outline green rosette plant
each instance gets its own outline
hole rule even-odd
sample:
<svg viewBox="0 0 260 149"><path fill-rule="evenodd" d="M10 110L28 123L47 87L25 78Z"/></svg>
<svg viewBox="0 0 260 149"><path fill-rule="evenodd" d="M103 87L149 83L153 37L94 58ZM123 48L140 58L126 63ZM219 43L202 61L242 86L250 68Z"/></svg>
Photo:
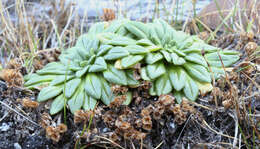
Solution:
<svg viewBox="0 0 260 149"><path fill-rule="evenodd" d="M50 99L54 99L51 106L50 113L54 114L60 111L67 104L72 113L81 108L88 110L93 109L99 99L108 106L113 100L114 96L110 88L111 84L123 85L133 87L137 87L140 83L133 77L133 66L138 63L142 63L141 75L141 79L151 81L150 96L173 93L179 103L184 96L193 101L197 98L200 87L211 83L212 79L216 79L224 74L223 66L226 67L234 63L239 59L238 52L227 50L222 50L207 44L196 36L190 36L183 32L174 30L171 26L161 19L146 24L139 22L127 20L117 20L111 23L109 26L105 23L97 23L91 27L88 33L79 37L75 47L68 49L61 54L59 58L60 62L53 62L48 64L42 69L25 77L26 83L24 85L31 89L40 86L47 86L40 91L37 100L41 102ZM127 103L132 100L128 99Z"/></svg>

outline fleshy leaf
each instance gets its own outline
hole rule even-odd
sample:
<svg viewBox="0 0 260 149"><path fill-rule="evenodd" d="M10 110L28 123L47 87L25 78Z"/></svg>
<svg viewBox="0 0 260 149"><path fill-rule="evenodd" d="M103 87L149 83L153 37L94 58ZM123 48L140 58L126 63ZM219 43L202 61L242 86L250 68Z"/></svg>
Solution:
<svg viewBox="0 0 260 149"><path fill-rule="evenodd" d="M171 57L170 53L164 50L159 51L162 53L167 62L171 62Z"/></svg>
<svg viewBox="0 0 260 149"><path fill-rule="evenodd" d="M134 78L134 74L133 70L126 70L127 82L128 85L132 87L137 87L139 85L139 81L138 81Z"/></svg>
<svg viewBox="0 0 260 149"><path fill-rule="evenodd" d="M193 101L195 101L198 95L199 90L197 84L187 75L186 78L186 80L183 92L184 92L185 96L189 99Z"/></svg>
<svg viewBox="0 0 260 149"><path fill-rule="evenodd" d="M49 84L53 86L55 85L59 85L61 83L65 82L65 80L68 81L76 77L72 75L65 76L67 75L60 75L62 76L57 76L54 80L53 78L52 82Z"/></svg>
<svg viewBox="0 0 260 149"><path fill-rule="evenodd" d="M218 52L210 53L205 55L210 66L215 67L222 67L222 65L221 60L222 60L223 63L225 67L229 66L233 64L238 60L239 60L239 56L237 55L231 55L231 53L225 54L224 53L226 52L221 52L223 51L219 52L219 54L218 56ZM221 59L220 58L221 56Z"/></svg>
<svg viewBox="0 0 260 149"><path fill-rule="evenodd" d="M142 67L144 68L141 68L141 78L144 80L150 81L151 80L148 75L147 72L147 71L146 67Z"/></svg>
<svg viewBox="0 0 260 149"><path fill-rule="evenodd" d="M101 76L99 76L94 73L88 73L86 77L85 83L84 88L85 86L85 91L86 91L88 95L92 96L93 98L100 99L101 95L101 90L102 90L101 88L102 86L100 78L99 77Z"/></svg>
<svg viewBox="0 0 260 149"><path fill-rule="evenodd" d="M148 64L153 64L162 59L163 59L163 55L160 53L148 53L146 57L145 58L145 62Z"/></svg>
<svg viewBox="0 0 260 149"><path fill-rule="evenodd" d="M60 95L54 99L51 105L50 112L51 115L57 114L59 112L64 108L64 103L65 99L63 97L65 96L62 94Z"/></svg>
<svg viewBox="0 0 260 149"><path fill-rule="evenodd" d="M127 49L130 54L145 54L149 52L149 50L148 49L138 45L129 45L125 47Z"/></svg>
<svg viewBox="0 0 260 149"><path fill-rule="evenodd" d="M171 53L172 64L173 63L175 65L182 65L186 63L186 62L183 58L178 56L177 54L173 53Z"/></svg>
<svg viewBox="0 0 260 149"><path fill-rule="evenodd" d="M172 90L172 86L169 78L167 73L163 75L158 78L155 82L156 95L157 94L159 96L163 94L167 94L171 92Z"/></svg>
<svg viewBox="0 0 260 149"><path fill-rule="evenodd" d="M202 57L204 56L202 56L197 53L192 53L186 56L185 57L186 60L194 63L199 64L205 67L207 67L207 64L204 58Z"/></svg>
<svg viewBox="0 0 260 149"><path fill-rule="evenodd" d="M76 72L76 76L78 77L82 77L88 70L90 66L88 65L83 68L83 69Z"/></svg>
<svg viewBox="0 0 260 149"><path fill-rule="evenodd" d="M70 98L74 93L78 87L81 81L81 79L77 78L75 79L73 79L69 81L65 84L64 83L65 87L65 96L68 98Z"/></svg>
<svg viewBox="0 0 260 149"><path fill-rule="evenodd" d="M121 64L123 69L128 68L136 64L144 58L145 57L141 55L137 55L135 56L130 55L126 57L125 57L121 60Z"/></svg>
<svg viewBox="0 0 260 149"><path fill-rule="evenodd" d="M113 47L104 57L105 60L116 60L124 57L129 55L129 53L125 48L121 47Z"/></svg>
<svg viewBox="0 0 260 149"><path fill-rule="evenodd" d="M110 103L113 99L113 94L110 87L108 83L105 79L102 78L101 80L102 84L102 88L101 99L104 104L109 105Z"/></svg>
<svg viewBox="0 0 260 149"><path fill-rule="evenodd" d="M161 62L157 62L157 63L149 65L147 65L146 70L148 75L151 79L155 79L162 75L166 72L164 64Z"/></svg>
<svg viewBox="0 0 260 149"><path fill-rule="evenodd" d="M127 92L126 95L126 99L123 103L123 105L129 105L131 103L132 99L132 92Z"/></svg>
<svg viewBox="0 0 260 149"><path fill-rule="evenodd" d="M38 96L37 101L42 102L57 96L61 93L63 89L62 87L53 86L49 86L44 88L40 91L40 92Z"/></svg>
<svg viewBox="0 0 260 149"><path fill-rule="evenodd" d="M174 87L175 90L180 91L185 85L186 80L186 76L185 69L184 71L181 67L175 66L171 66L169 70L169 77L173 87Z"/></svg>
<svg viewBox="0 0 260 149"><path fill-rule="evenodd" d="M181 104L183 97L185 97L182 91L174 91L173 95L176 99L178 104Z"/></svg>
<svg viewBox="0 0 260 149"><path fill-rule="evenodd" d="M96 59L93 65L91 65L88 71L91 72L99 72L103 71L107 69L107 65L103 57L100 57L96 58Z"/></svg>
<svg viewBox="0 0 260 149"><path fill-rule="evenodd" d="M102 56L108 52L113 46L109 45L101 45L99 49L99 53L98 51L97 56Z"/></svg>
<svg viewBox="0 0 260 149"><path fill-rule="evenodd" d="M123 85L127 85L127 80L125 72L123 70L119 70L117 69L112 65L108 65L108 69L103 72L104 78L108 81L112 83Z"/></svg>
<svg viewBox="0 0 260 149"><path fill-rule="evenodd" d="M202 66L197 64L192 63L188 63L188 62L184 64L184 66L189 75L193 76L192 77L197 79L198 81L203 82L211 82L211 78L210 74L205 67Z"/></svg>
<svg viewBox="0 0 260 149"><path fill-rule="evenodd" d="M23 85L27 87L29 86L37 84L44 82L49 82L55 79L57 76L53 75L42 75L32 74L31 76L30 74L30 79Z"/></svg>
<svg viewBox="0 0 260 149"><path fill-rule="evenodd" d="M81 89L77 90L77 91L68 102L68 105L70 110L74 115L74 112L78 110L83 106L84 98L84 93L83 89Z"/></svg>
<svg viewBox="0 0 260 149"><path fill-rule="evenodd" d="M84 97L85 101L84 99L83 109L89 111L90 110L94 110L97 102L97 100L95 100L92 96L88 96L85 92L84 96L85 94L85 99Z"/></svg>

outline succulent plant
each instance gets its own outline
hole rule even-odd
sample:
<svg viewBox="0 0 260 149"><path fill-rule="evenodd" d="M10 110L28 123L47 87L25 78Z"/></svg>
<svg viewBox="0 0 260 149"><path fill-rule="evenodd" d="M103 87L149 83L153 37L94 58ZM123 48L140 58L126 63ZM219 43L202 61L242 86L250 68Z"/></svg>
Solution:
<svg viewBox="0 0 260 149"><path fill-rule="evenodd" d="M150 95L158 95L173 93L179 103L184 95L190 100L196 100L200 87L211 83L212 79L216 79L224 74L223 65L226 67L234 63L239 59L238 52L227 50L222 50L207 44L196 36L191 36L181 31L177 31L164 21L159 19L151 23L146 24L139 22L127 20L117 20L108 25L105 22L97 23L91 27L88 33L79 37L75 47L68 49L61 54L59 58L60 62L53 62L48 64L42 69L25 77L26 82L25 86L32 89L41 86L47 86L40 91L37 99L39 102L54 98L51 106L50 113L54 114L58 112L67 104L72 113L83 107L84 110L89 110L94 108L99 98L106 106L115 98L111 91L110 86L112 84L124 85L132 87L137 87L140 82L133 77L133 66L138 63L142 63L141 75L141 79L150 81L152 84L150 91Z"/></svg>

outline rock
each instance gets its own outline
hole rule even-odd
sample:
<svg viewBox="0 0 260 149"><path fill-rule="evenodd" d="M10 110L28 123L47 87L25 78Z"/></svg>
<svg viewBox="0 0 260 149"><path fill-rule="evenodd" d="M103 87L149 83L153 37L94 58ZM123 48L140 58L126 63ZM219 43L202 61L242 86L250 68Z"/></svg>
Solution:
<svg viewBox="0 0 260 149"><path fill-rule="evenodd" d="M254 33L259 33L260 31L260 18L259 20L260 12L260 1L258 0L238 0L238 8L234 15L234 17L232 16L225 22L227 22L227 26L222 25L220 29L222 31L226 30L227 29L232 31L232 28L236 28L239 26L245 30L252 19L253 21L252 29ZM204 8L201 11L198 15L199 19L205 24L212 29L216 29L222 22L222 20L226 18L229 14L230 12L232 13L234 7L236 2L236 0L217 0L217 6L214 0L208 5ZM223 17L221 18L220 12L222 13ZM239 24L234 24L234 22L236 22Z"/></svg>

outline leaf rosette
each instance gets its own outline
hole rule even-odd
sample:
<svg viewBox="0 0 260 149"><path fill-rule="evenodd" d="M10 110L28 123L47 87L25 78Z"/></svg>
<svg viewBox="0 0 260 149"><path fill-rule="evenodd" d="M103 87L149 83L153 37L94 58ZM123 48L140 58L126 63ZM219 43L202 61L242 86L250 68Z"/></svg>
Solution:
<svg viewBox="0 0 260 149"><path fill-rule="evenodd" d="M73 112L82 108L86 110L94 109L99 99L108 106L113 100L114 96L110 88L111 84L115 84L136 87L139 85L139 81L134 78L133 71L133 66L138 63L142 63L141 76L142 79L151 81L152 85L150 90L150 94L159 96L163 94L173 93L179 103L184 96L193 101L197 98L200 89L202 85L211 83L213 76L216 79L224 74L221 61L222 61L225 67L229 66L236 62L239 58L238 53L234 51L222 50L207 44L196 36L190 36L183 32L177 31L164 21L159 19L151 23L146 24L139 22L127 20L118 20L114 21L109 25L103 22L97 23L91 27L87 34L80 36L75 46L64 51L59 57L60 62L53 62L48 64L42 69L25 77L26 82L25 86L31 89L43 86L47 86L40 91L37 100L41 102L51 99L54 99L51 106L50 113L55 114L62 110L65 104ZM206 55L201 55L203 51Z"/></svg>

